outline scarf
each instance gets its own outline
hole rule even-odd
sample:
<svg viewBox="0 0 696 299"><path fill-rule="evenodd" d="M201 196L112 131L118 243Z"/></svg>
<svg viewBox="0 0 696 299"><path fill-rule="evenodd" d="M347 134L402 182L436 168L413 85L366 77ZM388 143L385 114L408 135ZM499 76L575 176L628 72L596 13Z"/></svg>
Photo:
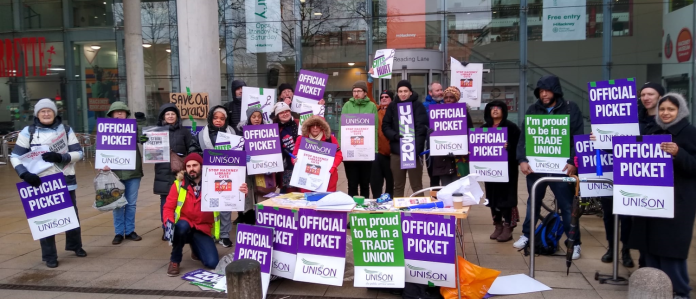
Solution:
<svg viewBox="0 0 696 299"><path fill-rule="evenodd" d="M199 132L198 136L200 145L202 150L207 149L213 149L215 148L211 140L210 141L209 131L209 127L205 125L204 129ZM229 127L231 126L227 126L226 129L226 133L234 135L236 135L234 131Z"/></svg>
<svg viewBox="0 0 696 299"><path fill-rule="evenodd" d="M324 132L321 133L315 137L311 135L311 132L308 137L308 138L320 141L324 141L322 139L324 134L322 133Z"/></svg>

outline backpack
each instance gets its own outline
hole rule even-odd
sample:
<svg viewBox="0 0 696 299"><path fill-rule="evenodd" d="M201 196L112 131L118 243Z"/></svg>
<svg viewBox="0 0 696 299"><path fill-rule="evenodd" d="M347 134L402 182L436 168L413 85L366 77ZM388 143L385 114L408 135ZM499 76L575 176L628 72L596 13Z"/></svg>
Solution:
<svg viewBox="0 0 696 299"><path fill-rule="evenodd" d="M33 135L35 134L37 128L36 125L32 124L33 125L30 125L28 129L30 137L29 138L29 146L31 149L31 143L33 139ZM68 143L69 137L69 133L71 129L68 125L63 124L66 133L65 138L66 136L66 144L69 145L69 141Z"/></svg>
<svg viewBox="0 0 696 299"><path fill-rule="evenodd" d="M535 254L544 255L553 255L558 249L559 241L564 233L564 225L558 213L554 212L544 217L541 224L538 225L534 233L535 239L535 244L531 245L529 241L524 249L525 256L529 255L529 246L535 246Z"/></svg>

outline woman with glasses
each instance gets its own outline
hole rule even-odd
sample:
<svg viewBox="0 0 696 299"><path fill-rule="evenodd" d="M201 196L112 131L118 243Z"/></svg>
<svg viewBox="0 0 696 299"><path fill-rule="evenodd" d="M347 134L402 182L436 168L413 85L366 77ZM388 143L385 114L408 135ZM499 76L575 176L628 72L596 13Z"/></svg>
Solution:
<svg viewBox="0 0 696 299"><path fill-rule="evenodd" d="M432 163L432 177L438 177L441 185L445 186L469 174L468 156L456 156L451 152L448 156L430 156L430 163ZM445 90L443 99L444 105L457 103L460 98L460 90L452 85ZM472 128L473 124L467 107L467 127Z"/></svg>
<svg viewBox="0 0 696 299"><path fill-rule="evenodd" d="M390 166L390 144L381 127L388 105L392 102L394 95L393 91L385 90L380 94L380 104L378 110L378 123L376 123L378 127L378 151L375 156L375 160L372 165L372 170L370 186L372 190L373 198L378 198L382 193L382 187L385 181L386 181L384 192L393 197L394 183Z"/></svg>
<svg viewBox="0 0 696 299"><path fill-rule="evenodd" d="M299 145L294 147L293 154L296 157L298 156L299 146L300 145L302 138L307 138L323 142L329 142L337 145L338 147L335 156L334 162L329 172L331 174L327 190L327 192L336 192L338 177L337 168L343 160L341 149L336 138L331 134L331 130L329 124L322 117L314 115L304 121L301 130L301 136L298 137L295 144ZM306 193L307 192L313 192L310 190L301 189L300 192ZM295 157L292 161L294 166L297 160Z"/></svg>

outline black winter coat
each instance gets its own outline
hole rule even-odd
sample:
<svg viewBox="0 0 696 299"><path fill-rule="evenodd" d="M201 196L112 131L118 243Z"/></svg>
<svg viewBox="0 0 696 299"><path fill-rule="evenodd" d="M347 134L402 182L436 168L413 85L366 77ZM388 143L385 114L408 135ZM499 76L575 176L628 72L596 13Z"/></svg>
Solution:
<svg viewBox="0 0 696 299"><path fill-rule="evenodd" d="M181 125L181 121L180 112L173 103L166 103L160 109L158 119L157 126L165 126L169 128L169 142L170 150L184 157L190 153L190 147L192 143L192 135L190 130ZM176 177L176 173L172 173L170 163L155 163L155 177L153 187L154 194L167 195ZM177 122L173 125L167 125L164 120L164 115L166 111L174 111L177 116Z"/></svg>
<svg viewBox="0 0 696 299"><path fill-rule="evenodd" d="M655 125L648 135L668 134L672 135L672 141L678 145L679 149L677 155L673 156L674 174L674 219L662 218L634 217L630 240L630 248L639 249L658 256L680 259L687 259L690 246L693 236L694 221L696 216L696 183L696 139L696 128L690 124L687 119L683 119L666 130Z"/></svg>
<svg viewBox="0 0 696 299"><path fill-rule="evenodd" d="M645 131L646 132L654 126L656 126L655 120L655 116L651 116L649 115L647 110L640 100L638 100L638 109L639 127L639 131L641 135L645 135Z"/></svg>
<svg viewBox="0 0 696 299"><path fill-rule="evenodd" d="M446 156L431 156L429 157L432 168L432 176L436 176L451 175L457 173L456 165L454 157ZM469 114L469 110L467 105L466 117L467 121L467 128L473 128L473 122ZM426 141L427 149L431 148L430 147L429 137ZM428 132L430 133L430 129ZM468 157L467 160L468 163Z"/></svg>
<svg viewBox="0 0 696 299"><path fill-rule="evenodd" d="M418 95L414 92L410 98L404 101L396 100L392 101L388 106L382 122L382 129L385 136L390 142L391 154L400 155L399 121L397 104L404 102L411 102L413 109L416 149L416 156L417 156L424 151L425 144L429 123L429 119L425 108L422 102L418 101Z"/></svg>
<svg viewBox="0 0 696 299"><path fill-rule="evenodd" d="M225 104L225 108L227 111L227 124L235 131L236 135L242 135L242 131L238 131L237 126L239 123L241 118L241 114L247 110L242 108L242 98L236 98L236 91L238 88L246 86L245 82L241 80L234 80L231 84L232 100Z"/></svg>
<svg viewBox="0 0 696 299"><path fill-rule="evenodd" d="M508 130L508 168L509 182L505 183L491 182L485 182L485 187L486 195L489 201L488 206L492 208L509 208L516 207L518 202L518 180L519 174L516 151L521 132L519 128L514 122L507 120L508 114L507 105L501 101L494 101L485 106L484 117L485 124L481 127L493 127L494 122L491 116L491 108L494 106L501 107L503 112L503 118L498 127L506 127Z"/></svg>

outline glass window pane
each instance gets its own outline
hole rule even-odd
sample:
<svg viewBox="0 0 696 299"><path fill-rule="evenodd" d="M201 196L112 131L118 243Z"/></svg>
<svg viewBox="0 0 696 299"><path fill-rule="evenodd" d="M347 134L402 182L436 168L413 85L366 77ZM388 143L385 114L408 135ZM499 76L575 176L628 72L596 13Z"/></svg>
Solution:
<svg viewBox="0 0 696 299"><path fill-rule="evenodd" d="M13 11L12 0L0 0L0 32L9 31L13 31Z"/></svg>
<svg viewBox="0 0 696 299"><path fill-rule="evenodd" d="M22 5L20 9L20 13L22 18L22 29L28 29L61 28L63 27L62 0L22 0Z"/></svg>
<svg viewBox="0 0 696 299"><path fill-rule="evenodd" d="M71 9L72 19L72 27L98 27L113 26L113 0L83 0L81 1L71 1L72 5Z"/></svg>

